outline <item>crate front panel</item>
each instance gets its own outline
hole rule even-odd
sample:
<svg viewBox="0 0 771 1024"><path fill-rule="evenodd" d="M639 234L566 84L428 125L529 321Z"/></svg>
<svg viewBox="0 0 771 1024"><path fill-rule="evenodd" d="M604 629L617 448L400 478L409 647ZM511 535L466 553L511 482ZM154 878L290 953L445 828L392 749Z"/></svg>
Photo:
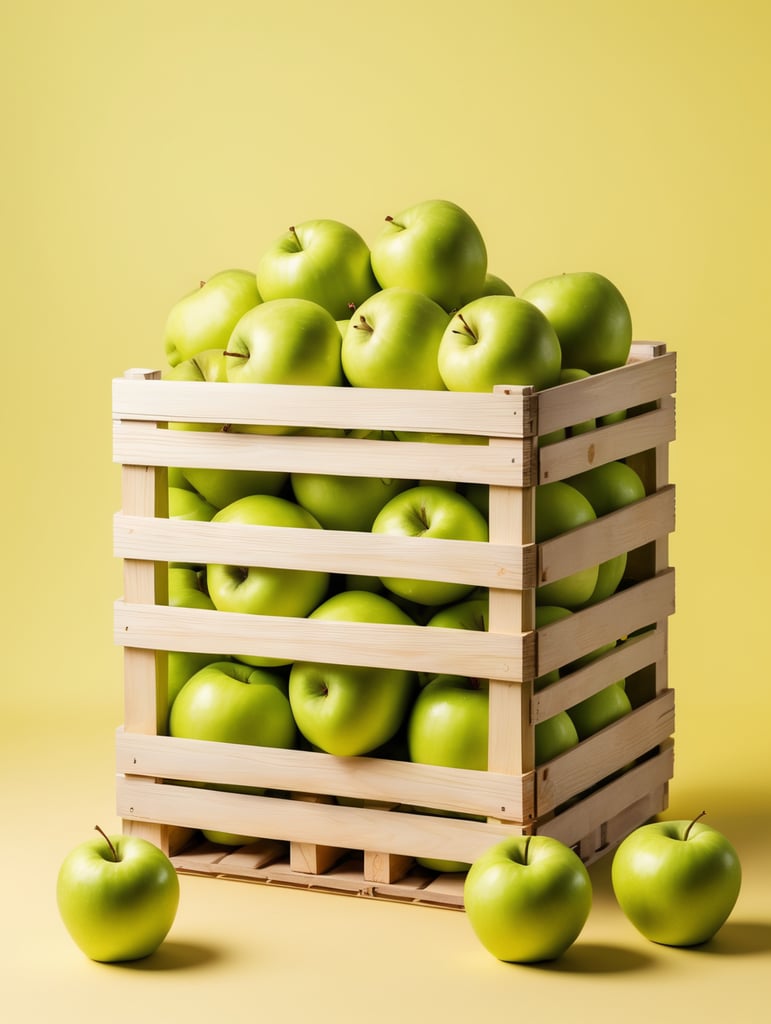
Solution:
<svg viewBox="0 0 771 1024"><path fill-rule="evenodd" d="M538 631L522 628L523 602L539 580L553 580L627 550L658 550L674 527L674 489L664 481L638 503L547 543L476 543L170 521L144 501L115 517L115 551L141 583L115 605L115 640L127 650L127 684L160 694L156 653L173 650L280 657L475 675L520 688L533 726L626 675L660 678L634 713L533 772L498 772L434 775L426 767L363 757L359 772L309 772L305 752L251 751L250 778L263 787L387 804L358 808L202 790L197 784L244 776L232 766L235 753L209 750L193 758L172 738L128 731L119 739L120 807L128 820L248 833L260 821L259 835L402 854L467 859L496 833L550 830L574 846L589 832L600 847L636 815L664 800L672 762L666 746L673 729L673 701L664 679L667 616L674 610L674 574L668 567L638 580L600 604ZM481 483L510 492L520 504L535 484L563 478L616 458L657 459L674 436L674 355L638 345L628 366L535 395L530 388L505 387L480 395L123 380L114 382L114 460L147 475L147 491L157 499L166 466L292 471ZM518 613L495 632L321 622L165 607L158 574L169 561L256 565L456 581L490 589L491 603L509 593ZM392 430L468 435L465 444L240 433L238 427L255 423L290 430L301 414L303 426L339 431L345 429ZM633 410L627 419L537 450L537 435L621 408ZM534 695L531 684L536 677L616 640L615 649ZM403 803L488 817L487 823L403 812ZM174 422L206 422L231 428L212 432L163 429ZM154 778L192 784L156 785ZM326 765L340 760L314 753Z"/></svg>

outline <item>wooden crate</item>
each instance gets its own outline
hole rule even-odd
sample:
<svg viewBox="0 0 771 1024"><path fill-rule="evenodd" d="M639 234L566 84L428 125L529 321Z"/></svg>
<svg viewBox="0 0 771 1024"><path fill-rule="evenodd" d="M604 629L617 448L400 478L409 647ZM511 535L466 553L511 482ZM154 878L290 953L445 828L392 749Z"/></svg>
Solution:
<svg viewBox="0 0 771 1024"><path fill-rule="evenodd" d="M668 536L674 528L674 489L668 480L668 445L674 438L675 355L659 344L634 344L627 366L536 393L529 387L500 386L488 394L199 383L161 380L158 371L131 370L113 382L114 458L122 467L123 501L114 523L114 553L124 560L124 596L114 604L115 641L124 647L125 717L117 736L117 809L127 832L148 837L171 855L180 870L462 908L462 875L438 875L415 866L415 857L472 861L494 842L510 834L537 833L558 837L589 863L614 847L628 832L665 808L673 766L674 697L667 678L667 618L674 610L674 572L668 562ZM166 650L245 654L471 675L490 679L489 771L443 768L375 757L342 758L307 750L284 750L189 740L160 735L167 715ZM489 485L490 543L172 520L167 517L167 467L187 467L356 474ZM489 628L487 632L246 615L166 606L168 561L252 565L457 581L489 589ZM535 487L623 457L646 483L645 499L547 542L534 543ZM623 677L634 703L632 713L546 764L534 764L534 725ZM541 629L534 629L535 587L628 551L625 585L609 599ZM168 430L176 421L469 434L488 443L449 444L342 437ZM624 408L626 419L539 448L539 436ZM535 678L617 639L615 649L536 693ZM201 828L265 837L247 848L227 849L200 842ZM202 788L201 784L264 787L265 796ZM415 806L468 817L411 813Z"/></svg>

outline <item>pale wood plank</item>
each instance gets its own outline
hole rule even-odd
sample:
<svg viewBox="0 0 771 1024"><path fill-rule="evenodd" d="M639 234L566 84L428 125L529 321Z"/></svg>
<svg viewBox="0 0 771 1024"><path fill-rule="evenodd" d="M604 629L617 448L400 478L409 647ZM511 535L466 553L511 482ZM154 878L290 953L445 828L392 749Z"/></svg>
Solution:
<svg viewBox="0 0 771 1024"><path fill-rule="evenodd" d="M116 771L198 783L209 782L224 786L249 786L362 800L372 809L404 804L478 815L498 815L514 820L522 820L524 808L532 804L535 775L515 776L369 757L339 758L315 751L289 750L161 736L151 737L119 729L116 734Z"/></svg>
<svg viewBox="0 0 771 1024"><path fill-rule="evenodd" d="M513 545L413 536L402 536L361 532L204 522L134 516L119 513L114 516L114 552L127 560L151 559L212 564L230 564L238 551L238 565L271 567L380 576L387 565L388 575L462 583L477 587L495 585L499 588L520 588L534 583L536 554L534 545L524 549Z"/></svg>
<svg viewBox="0 0 771 1024"><path fill-rule="evenodd" d="M368 851L364 851L363 870L363 876L365 880L375 883L391 884L400 880L405 877L414 865L414 859L408 856Z"/></svg>

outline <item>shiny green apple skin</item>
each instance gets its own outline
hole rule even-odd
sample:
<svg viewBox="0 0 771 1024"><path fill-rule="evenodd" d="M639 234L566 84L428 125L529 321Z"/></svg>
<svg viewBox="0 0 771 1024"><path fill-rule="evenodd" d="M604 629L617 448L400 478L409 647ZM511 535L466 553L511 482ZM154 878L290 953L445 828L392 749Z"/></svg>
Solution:
<svg viewBox="0 0 771 1024"><path fill-rule="evenodd" d="M418 536L483 542L488 539L488 524L477 508L468 500L453 490L433 485L420 485L403 492L390 500L379 513L372 525L372 533L408 536ZM426 605L441 605L460 601L472 591L473 587L463 584L440 581L406 579L382 576L382 581L389 590L402 598Z"/></svg>
<svg viewBox="0 0 771 1024"><path fill-rule="evenodd" d="M626 301L616 285L602 275L594 272L573 272L548 277L532 283L520 293L522 298L535 304L552 323L559 339L562 352L562 365L580 368L593 374L624 365L628 359L632 338L631 315Z"/></svg>
<svg viewBox="0 0 771 1024"><path fill-rule="evenodd" d="M408 750L412 762L486 771L488 766L489 691L487 681L468 678L461 676L443 674L437 676L424 686L414 702L408 721Z"/></svg>
<svg viewBox="0 0 771 1024"><path fill-rule="evenodd" d="M168 570L168 588L169 606L214 610L214 605L207 592L204 578L202 572L192 567L186 566L170 566Z"/></svg>
<svg viewBox="0 0 771 1024"><path fill-rule="evenodd" d="M353 228L336 220L320 218L309 220L288 229L265 250L258 262L256 273L257 285L264 301L289 298L302 298L319 304L336 320L348 319L351 305L358 307L379 288L371 269L369 248L363 238Z"/></svg>
<svg viewBox="0 0 771 1024"><path fill-rule="evenodd" d="M169 518L175 518L196 521L210 521L219 509L208 502L196 490L172 486L168 488Z"/></svg>
<svg viewBox="0 0 771 1024"><path fill-rule="evenodd" d="M597 517L588 499L576 489L563 481L556 481L539 485L536 490L536 542L540 543L585 524L594 521ZM591 566L560 579L539 586L536 591L536 603L575 609L585 604L591 598L597 582L598 566Z"/></svg>
<svg viewBox="0 0 771 1024"><path fill-rule="evenodd" d="M172 367L205 351L215 349L224 350L235 326L244 314L261 302L254 273L244 270L234 269L222 271L214 275L197 289L179 300L170 311L166 323L163 342L167 360Z"/></svg>
<svg viewBox="0 0 771 1024"><path fill-rule="evenodd" d="M159 848L140 837L117 835L109 837L118 860L103 837L91 839L76 847L65 857L58 874L56 891L58 908L65 927L76 944L87 957L97 962L118 962L142 959L152 954L165 939L175 920L179 902L179 881L173 865Z"/></svg>
<svg viewBox="0 0 771 1024"><path fill-rule="evenodd" d="M289 699L298 728L308 741L319 749L337 756L353 756L371 753L394 737L402 725L417 686L415 673L405 670L296 661L289 674ZM414 625L414 621L388 598L368 591L342 591L327 600L309 615L310 619L334 622L360 622L405 625Z"/></svg>
<svg viewBox="0 0 771 1024"><path fill-rule="evenodd" d="M539 766L549 761L577 745L580 739L574 724L566 711L560 711L549 718L536 724L534 729L535 763Z"/></svg>
<svg viewBox="0 0 771 1024"><path fill-rule="evenodd" d="M644 937L659 944L682 947L700 945L710 940L727 920L739 896L742 875L739 857L734 847L722 833L701 821L672 820L651 822L637 829L624 839L614 854L611 871L612 887L622 911Z"/></svg>
<svg viewBox="0 0 771 1024"><path fill-rule="evenodd" d="M213 564L207 566L207 585L209 594L217 610L253 614L304 617L318 605L325 596L329 583L329 575L324 572L263 567L243 567L228 565ZM320 525L311 514L294 502L273 495L253 495L238 500L219 511L213 519L213 523L236 523L261 526L320 529ZM239 655L239 660L249 664L264 665L286 664L290 659L263 658L259 656Z"/></svg>
<svg viewBox="0 0 771 1024"><path fill-rule="evenodd" d="M292 748L296 745L297 733L286 691L286 681L276 673L231 661L220 661L206 665L192 676L181 689L170 710L169 731L171 736L202 740L280 748Z"/></svg>
<svg viewBox="0 0 771 1024"><path fill-rule="evenodd" d="M507 295L514 296L515 293L512 287L501 277L488 271L485 276L482 289L477 297L481 297L487 295Z"/></svg>
<svg viewBox="0 0 771 1024"><path fill-rule="evenodd" d="M497 384L528 385L540 389L551 387L558 382L561 356L559 344L555 331L544 315L533 305L520 298L506 295L492 295L478 298L465 305L452 316L440 342L437 366L447 390L465 392L490 392Z"/></svg>
<svg viewBox="0 0 771 1024"><path fill-rule="evenodd" d="M371 265L380 288L403 287L426 295L448 312L459 308L482 291L487 270L487 249L480 230L469 214L455 203L444 200L425 200L405 209L395 216L389 216L371 246Z"/></svg>
<svg viewBox="0 0 771 1024"><path fill-rule="evenodd" d="M179 692L187 681L200 669L212 663L231 660L218 654L191 652L168 652L167 658L168 688L168 703L169 711Z"/></svg>
<svg viewBox="0 0 771 1024"><path fill-rule="evenodd" d="M224 354L224 344L223 347L201 351L164 371L162 379L195 382L217 382L221 383L227 381L227 360Z"/></svg>
<svg viewBox="0 0 771 1024"><path fill-rule="evenodd" d="M464 884L464 903L467 917L476 936L489 953L503 962L530 963L555 960L564 954L579 936L588 918L592 904L592 886L588 872L579 857L568 847L550 836L512 836L496 844L472 863Z"/></svg>
<svg viewBox="0 0 771 1024"><path fill-rule="evenodd" d="M616 682L585 699L578 704L568 709L568 714L575 727L580 740L587 738L632 712L632 705L621 682Z"/></svg>
<svg viewBox="0 0 771 1024"><path fill-rule="evenodd" d="M450 315L427 295L400 287L390 287L377 292L356 309L342 340L342 365L346 379L355 387L445 390L437 365L437 353Z"/></svg>

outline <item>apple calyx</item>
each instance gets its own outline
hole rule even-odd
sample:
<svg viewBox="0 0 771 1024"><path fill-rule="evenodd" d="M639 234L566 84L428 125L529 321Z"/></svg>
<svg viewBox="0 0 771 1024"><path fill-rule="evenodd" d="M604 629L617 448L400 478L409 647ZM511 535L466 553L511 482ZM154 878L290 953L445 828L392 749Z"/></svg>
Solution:
<svg viewBox="0 0 771 1024"><path fill-rule="evenodd" d="M706 810L704 810L694 818L688 825L683 836L683 841L687 841L692 828L698 821L706 815Z"/></svg>
<svg viewBox="0 0 771 1024"><path fill-rule="evenodd" d="M120 859L114 846L110 839L99 825L94 826L96 831L100 833L105 840L111 852L113 861L118 862Z"/></svg>
<svg viewBox="0 0 771 1024"><path fill-rule="evenodd" d="M359 322L353 324L354 329L364 330L370 333L374 333L374 329L369 323L364 316L360 314L359 317Z"/></svg>
<svg viewBox="0 0 771 1024"><path fill-rule="evenodd" d="M478 341L478 337L474 333L463 316L459 311L457 314L457 318L463 326L463 330L453 329L451 333L458 334L464 334L471 337L476 342Z"/></svg>

